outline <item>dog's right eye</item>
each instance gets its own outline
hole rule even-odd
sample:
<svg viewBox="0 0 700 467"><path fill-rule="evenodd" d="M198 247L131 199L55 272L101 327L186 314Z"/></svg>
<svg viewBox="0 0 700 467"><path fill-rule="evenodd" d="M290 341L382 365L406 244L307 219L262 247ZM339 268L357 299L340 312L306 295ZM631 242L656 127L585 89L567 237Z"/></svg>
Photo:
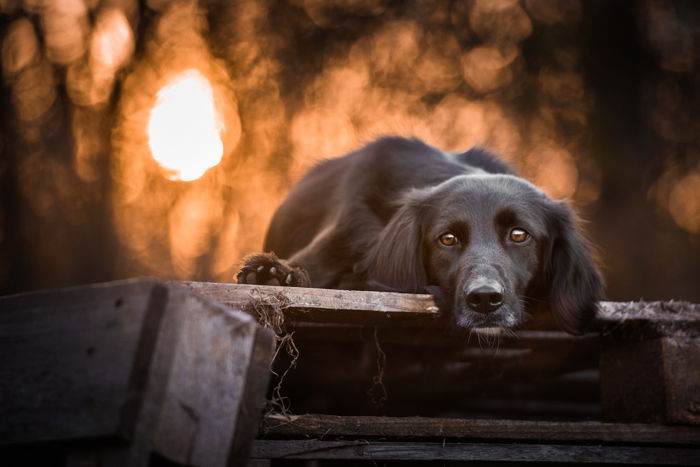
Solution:
<svg viewBox="0 0 700 467"><path fill-rule="evenodd" d="M452 246L456 245L459 241L457 237L453 234L451 232L447 232L443 234L439 237L439 239L440 243L446 246Z"/></svg>

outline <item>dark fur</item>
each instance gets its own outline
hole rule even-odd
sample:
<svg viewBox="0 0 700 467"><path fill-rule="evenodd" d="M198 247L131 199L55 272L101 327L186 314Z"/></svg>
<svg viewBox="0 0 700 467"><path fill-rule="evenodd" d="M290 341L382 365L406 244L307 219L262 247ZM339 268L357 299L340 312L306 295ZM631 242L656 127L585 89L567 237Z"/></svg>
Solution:
<svg viewBox="0 0 700 467"><path fill-rule="evenodd" d="M456 324L465 328L498 327L514 328L522 323L526 314L541 306L548 308L561 328L574 334L583 332L593 315L602 291L602 281L592 259L590 248L579 229L577 217L565 202L553 201L533 185L513 175L505 164L483 149L473 149L458 155L444 153L419 141L400 138L383 138L355 152L317 165L297 184L276 212L269 228L264 248L273 253L249 256L238 278L241 283L278 283L301 286L433 293L441 307L450 312ZM468 303L467 292L482 283L502 288L502 305L487 313L477 311ZM508 234L513 227L523 228L531 234L530 239L522 244L512 242ZM447 247L437 240L448 230L457 236L459 244Z"/></svg>

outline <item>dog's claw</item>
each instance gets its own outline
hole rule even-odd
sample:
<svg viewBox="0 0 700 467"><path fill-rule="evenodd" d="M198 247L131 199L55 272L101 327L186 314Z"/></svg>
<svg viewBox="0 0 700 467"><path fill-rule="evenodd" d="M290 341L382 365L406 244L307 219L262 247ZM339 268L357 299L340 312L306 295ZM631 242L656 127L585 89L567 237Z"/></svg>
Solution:
<svg viewBox="0 0 700 467"><path fill-rule="evenodd" d="M305 287L310 283L306 272L301 268L297 266L289 264L273 255L267 254L258 254L248 258L236 276L239 284L247 284L291 286L293 287L300 286Z"/></svg>

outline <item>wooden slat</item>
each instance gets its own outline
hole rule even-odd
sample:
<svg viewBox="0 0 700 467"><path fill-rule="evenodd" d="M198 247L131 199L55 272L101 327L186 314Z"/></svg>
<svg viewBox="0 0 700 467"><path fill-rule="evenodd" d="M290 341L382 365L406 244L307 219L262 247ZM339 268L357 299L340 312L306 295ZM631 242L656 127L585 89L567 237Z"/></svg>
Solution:
<svg viewBox="0 0 700 467"><path fill-rule="evenodd" d="M42 442L66 442L65 455L74 465L89 465L88 459L99 459L94 465L148 466L153 453L184 465L244 465L259 423L275 345L275 335L250 317L207 298L171 284L150 279L138 279L18 295L0 298L0 400L0 447L13 444L27 446ZM108 443L85 443L86 439ZM31 461L16 465L32 465Z"/></svg>
<svg viewBox="0 0 700 467"><path fill-rule="evenodd" d="M420 321L421 323L433 321L440 313L431 296L427 295L364 291L356 291L233 284L194 282L178 282L178 284L214 299L226 305L252 313L251 304L255 299L262 304L271 304L281 307L286 315L295 320L370 324Z"/></svg>
<svg viewBox="0 0 700 467"><path fill-rule="evenodd" d="M398 344L407 346L454 347L464 347L471 346L487 350L491 347L484 336L480 340L476 333L462 332L446 332L442 329L437 330L431 326L420 327L416 326L385 326L379 333L381 344ZM550 348L565 347L575 345L591 347L598 347L598 333L592 333L576 336L560 331L534 330L517 330L511 334L499 336L497 340L499 348ZM317 342L344 343L373 340L375 325L366 326L359 324L329 324L314 322L291 322L287 329L295 332L295 338ZM497 339L491 338L490 342L495 343Z"/></svg>
<svg viewBox="0 0 700 467"><path fill-rule="evenodd" d="M583 445L471 443L381 442L364 440L348 441L292 440L258 440L254 442L252 459L326 459L371 460L426 461L432 460L455 461L537 462L542 463L562 462L595 463L681 465L700 465L700 450L689 448L678 448Z"/></svg>
<svg viewBox="0 0 700 467"><path fill-rule="evenodd" d="M601 302L594 325L594 329L605 334L626 338L653 337L679 335L691 337L700 337L700 305L681 301L653 302Z"/></svg>
<svg viewBox="0 0 700 467"><path fill-rule="evenodd" d="M630 424L604 423L591 421L577 422L465 419L448 418L347 416L319 415L313 414L288 416L273 414L265 416L260 434L265 437L306 437L331 438L335 437L370 438L397 438L402 439L423 438L525 440L540 441L584 441L613 443L692 444L700 446L700 428L651 424Z"/></svg>
<svg viewBox="0 0 700 467"><path fill-rule="evenodd" d="M369 325L395 323L425 325L439 325L443 321L438 319L441 315L431 295L398 293L248 285L178 281L177 283L235 308L250 311L251 300L272 303L283 304L285 315L296 322L353 323ZM622 332L626 335L646 336L673 335L700 336L700 305L679 301L658 302L600 302L598 314L592 327L594 331L609 334Z"/></svg>
<svg viewBox="0 0 700 467"><path fill-rule="evenodd" d="M271 331L263 328L248 316L184 289L170 285L168 295L168 309L154 352L154 368L149 375L150 379L146 395L159 404L142 409L143 421L151 422L144 428L143 436L152 438L151 449L169 460L185 465L222 466L227 465L243 465L248 456L265 400L265 391L269 378L269 368L274 352L275 339ZM156 388L159 384L164 386L150 393L150 387Z"/></svg>
<svg viewBox="0 0 700 467"><path fill-rule="evenodd" d="M700 425L700 338L677 336L640 340L605 338L600 360L601 386L604 413L608 419L622 421L679 423Z"/></svg>
<svg viewBox="0 0 700 467"><path fill-rule="evenodd" d="M106 436L120 436L128 439L134 428L136 414L140 408L141 398L128 395L140 395L145 384L143 374L148 372L153 344L166 306L158 297L155 281L144 280L107 285L100 285L9 296L0 299L0 419L0 444Z"/></svg>

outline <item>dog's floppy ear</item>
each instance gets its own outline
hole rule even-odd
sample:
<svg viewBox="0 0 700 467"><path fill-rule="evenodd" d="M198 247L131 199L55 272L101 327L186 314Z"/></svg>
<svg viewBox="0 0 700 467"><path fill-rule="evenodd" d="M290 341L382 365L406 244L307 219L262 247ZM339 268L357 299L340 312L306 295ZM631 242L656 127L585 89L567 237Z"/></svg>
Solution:
<svg viewBox="0 0 700 467"><path fill-rule="evenodd" d="M582 334L595 316L598 300L602 297L603 281L594 261L592 248L581 232L578 217L565 201L552 202L549 207L548 223L550 228L551 236L544 260L544 278L545 300L549 302L550 309L557 324L569 334Z"/></svg>
<svg viewBox="0 0 700 467"><path fill-rule="evenodd" d="M372 246L365 259L359 266L366 278L367 283L374 288L404 292L422 293L427 283L427 276L424 267L422 241L422 208L421 204L427 191L417 190L405 197L399 208L394 214L387 225L378 233L376 243Z"/></svg>

